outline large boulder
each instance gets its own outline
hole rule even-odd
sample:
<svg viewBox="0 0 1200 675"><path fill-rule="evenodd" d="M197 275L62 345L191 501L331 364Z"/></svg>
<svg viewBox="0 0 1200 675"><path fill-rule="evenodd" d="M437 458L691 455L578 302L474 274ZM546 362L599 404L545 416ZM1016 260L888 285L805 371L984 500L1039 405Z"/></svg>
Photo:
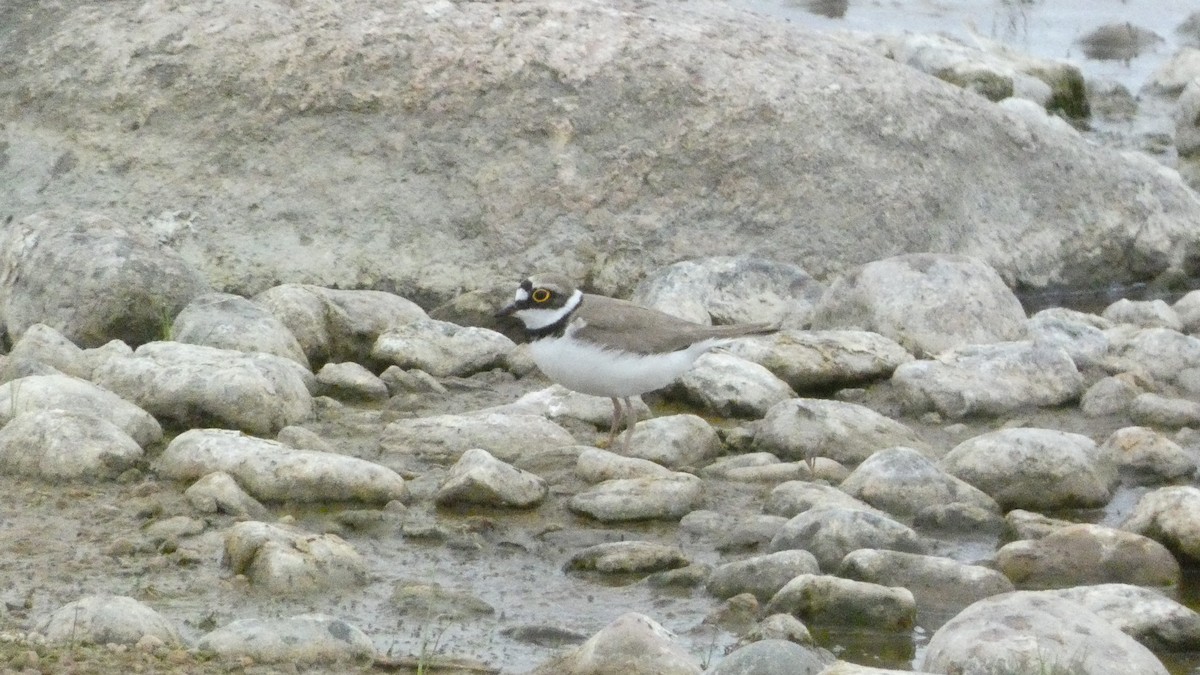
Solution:
<svg viewBox="0 0 1200 675"><path fill-rule="evenodd" d="M175 252L164 246L141 227L124 226L101 214L65 210L42 211L4 228L0 236L0 306L3 310L3 328L10 337L19 338L32 324L45 323L83 347L97 347L115 338L136 345L162 338L169 329L174 315L194 297L208 290L206 281Z"/></svg>
<svg viewBox="0 0 1200 675"><path fill-rule="evenodd" d="M900 252L956 252L983 257L1012 285L1137 281L1180 267L1199 240L1200 200L1167 171L1009 114L991 102L835 38L719 2L537 0L511 3L388 2L243 4L220 0L187 3L152 0L135 4L33 4L7 15L0 31L0 110L7 161L0 164L0 201L9 213L28 214L50 205L106 204L113 219L143 221L224 289L252 294L284 279L348 288L386 288L429 305L502 278L512 283L546 259L604 292L630 288L641 275L666 263L733 251L769 251L819 278ZM146 217L147 204L174 209Z"/></svg>

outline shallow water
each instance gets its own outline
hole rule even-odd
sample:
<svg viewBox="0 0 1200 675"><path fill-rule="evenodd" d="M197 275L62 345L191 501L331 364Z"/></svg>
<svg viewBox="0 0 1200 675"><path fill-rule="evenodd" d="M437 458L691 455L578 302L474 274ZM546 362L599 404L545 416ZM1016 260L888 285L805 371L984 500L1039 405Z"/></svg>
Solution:
<svg viewBox="0 0 1200 675"><path fill-rule="evenodd" d="M1173 136L1172 101L1158 96L1140 93L1154 72L1184 44L1175 29L1192 13L1200 9L1195 0L1155 0L1151 2L1130 2L1123 0L959 0L938 2L931 0L846 0L844 15L834 18L817 13L835 3L797 0L730 0L733 5L822 31L859 31L890 34L915 33L948 35L970 43L977 36L1002 43L1014 49L1038 57L1068 61L1078 66L1088 81L1119 83L1138 98L1139 114L1130 122L1117 122L1093 119L1090 136L1099 141L1124 148L1137 148L1150 152L1169 165L1174 162L1173 150L1162 139ZM1163 39L1133 58L1104 60L1087 58L1078 40L1102 25L1127 22L1153 32Z"/></svg>

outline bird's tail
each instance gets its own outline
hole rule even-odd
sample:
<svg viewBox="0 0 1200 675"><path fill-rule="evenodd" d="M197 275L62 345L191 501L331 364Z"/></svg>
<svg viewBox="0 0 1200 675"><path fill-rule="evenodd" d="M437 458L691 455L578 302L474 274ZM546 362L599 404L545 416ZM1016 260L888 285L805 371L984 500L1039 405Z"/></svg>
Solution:
<svg viewBox="0 0 1200 675"><path fill-rule="evenodd" d="M781 328L780 322L774 323L765 323L737 324L712 327L712 337L728 339L758 335L768 335L778 332Z"/></svg>

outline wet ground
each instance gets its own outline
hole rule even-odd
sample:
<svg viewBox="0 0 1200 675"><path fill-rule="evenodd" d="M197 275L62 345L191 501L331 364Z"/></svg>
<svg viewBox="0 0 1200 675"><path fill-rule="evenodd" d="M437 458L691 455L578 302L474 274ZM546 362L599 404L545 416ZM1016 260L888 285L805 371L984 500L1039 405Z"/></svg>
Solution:
<svg viewBox="0 0 1200 675"><path fill-rule="evenodd" d="M563 572L562 565L579 548L607 541L642 539L678 545L697 563L718 564L754 552L750 550L717 551L714 541L687 534L675 523L602 524L569 513L564 504L580 487L567 466L551 470L552 496L539 508L527 511L438 509L431 500L445 468L377 455L378 439L385 423L400 416L460 412L508 402L547 383L537 375L521 380L494 372L458 383L447 397L409 401L407 410L328 405L310 426L340 451L393 465L408 475L412 496L406 510L350 505L270 505L273 513L313 531L333 531L348 540L364 557L373 577L366 587L292 598L257 591L221 565L223 532L234 520L225 516L207 516L209 527L199 536L159 540L152 536L153 525L175 515L195 515L182 498L183 485L156 481L148 472L134 472L121 483L65 486L0 476L0 530L2 594L11 614L0 630L15 630L83 595L102 592L133 595L177 622L189 641L232 620L319 611L341 617L369 633L381 655L422 661L439 654L503 673L521 673L548 659L557 647L592 634L625 611L647 613L677 634L702 662L718 659L737 637L702 622L722 604L700 588L662 588L638 579ZM1026 416L955 424L926 417L906 418L897 409L887 383L868 389L860 402L915 427L939 454L947 452L960 441L1006 424L1042 426L1083 433L1100 442L1128 419L1087 419L1072 409L1032 411ZM910 668L932 634L950 615L924 609L912 634L813 631L821 645L848 660L881 667ZM431 615L399 610L391 596L398 583L436 583L487 602L496 612L461 616ZM758 515L771 486L709 481L703 508L736 515ZM999 543L994 535L975 539L935 539L932 551L970 562L987 561ZM1127 490L1104 511L1054 514L1080 520L1119 524L1141 490ZM604 434L576 427L579 441L600 442ZM657 402L658 414L679 409L673 402ZM1179 662L1173 671L1186 673L1193 663Z"/></svg>

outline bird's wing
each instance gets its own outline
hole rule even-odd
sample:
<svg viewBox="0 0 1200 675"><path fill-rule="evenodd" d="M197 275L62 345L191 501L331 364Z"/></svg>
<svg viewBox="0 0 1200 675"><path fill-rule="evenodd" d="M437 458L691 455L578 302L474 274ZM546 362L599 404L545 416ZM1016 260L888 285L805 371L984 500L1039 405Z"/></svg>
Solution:
<svg viewBox="0 0 1200 675"><path fill-rule="evenodd" d="M752 324L721 326L709 326L695 323L652 309L614 298L585 294L584 299L575 316L585 324L574 333L581 339L605 343L617 348L641 354L678 351L702 340L713 338L734 338L746 335L774 332L777 328L766 324Z"/></svg>

